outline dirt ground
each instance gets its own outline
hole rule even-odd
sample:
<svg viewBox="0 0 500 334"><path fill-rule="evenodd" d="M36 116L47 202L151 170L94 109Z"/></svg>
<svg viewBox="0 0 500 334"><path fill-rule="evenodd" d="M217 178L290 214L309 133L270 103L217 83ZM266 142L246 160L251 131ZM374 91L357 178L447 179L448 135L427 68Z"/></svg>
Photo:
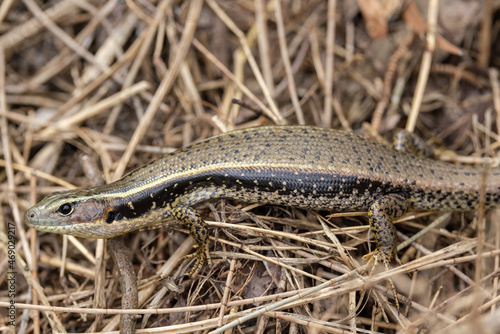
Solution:
<svg viewBox="0 0 500 334"><path fill-rule="evenodd" d="M111 258L106 241L35 232L25 225L23 216L28 208L52 192L110 182L145 163L194 142L231 130L270 124L304 124L352 131L388 145L400 128L413 132L438 149L438 159L482 166L482 183L487 184L487 170L498 163L500 148L500 2L492 0L356 0L300 1L228 0L123 0L4 0L0 4L0 330L6 333L109 332L118 330L122 296L119 270ZM210 226L212 267L205 266L195 279L188 278L193 242L183 225L130 233L124 237L139 288L137 333L207 333L238 318L241 324L225 333L464 333L500 333L498 270L500 258L500 212L481 208L476 212L411 212L398 220L397 229L403 241L435 222L425 234L398 253L405 266L394 265L388 273L379 265L371 275L354 273L372 246L366 212L344 214L217 200L195 207ZM328 281L327 287L248 320L241 318L261 306L268 306ZM393 277L401 309L397 312L388 277Z"/></svg>

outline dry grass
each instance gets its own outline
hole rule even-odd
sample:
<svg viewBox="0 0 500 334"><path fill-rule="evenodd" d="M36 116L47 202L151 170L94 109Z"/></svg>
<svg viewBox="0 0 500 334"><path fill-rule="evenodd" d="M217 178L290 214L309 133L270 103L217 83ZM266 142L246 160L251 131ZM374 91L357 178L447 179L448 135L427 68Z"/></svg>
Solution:
<svg viewBox="0 0 500 334"><path fill-rule="evenodd" d="M376 140L389 141L397 128L408 128L448 150L442 159L471 163L496 162L500 140L500 93L498 71L499 12L491 0L485 0L489 15L478 12L475 2L457 0L440 8L431 0L429 10L421 9L427 19L401 7L403 1L393 1L395 7L367 8L368 3L389 6L390 1L248 1L133 1L101 0L36 2L32 0L3 0L0 4L0 127L2 144L0 150L0 330L13 331L8 323L8 232L15 233L17 333L116 331L121 298L117 273L102 241L30 232L23 223L24 210L52 191L88 186L100 178L110 182L126 172L179 147L232 129L269 124L309 124L354 130ZM213 265L192 281L185 276L192 261L183 257L192 252L193 243L182 226L130 234L127 238L139 284L139 314L150 313L140 318L137 333L208 331L255 308L295 294L360 266L360 257L368 252L366 213L333 215L326 223L316 213L290 208L250 205L228 201L200 204L199 211L210 224ZM498 212L481 212L446 215L422 213L408 215L397 224L403 241L436 220L441 223L399 254L406 265L365 277L355 275L342 282L240 325L241 333L305 332L369 332L400 333L483 330L500 331L497 302L500 237ZM386 278L393 277L401 298L401 313L396 312ZM452 26L449 8L465 14L460 24ZM245 107L231 102L240 99Z"/></svg>

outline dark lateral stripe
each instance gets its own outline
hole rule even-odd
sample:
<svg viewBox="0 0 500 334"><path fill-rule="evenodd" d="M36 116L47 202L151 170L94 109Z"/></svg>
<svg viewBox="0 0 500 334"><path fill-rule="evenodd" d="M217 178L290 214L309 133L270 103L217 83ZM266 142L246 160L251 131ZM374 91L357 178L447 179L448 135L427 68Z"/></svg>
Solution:
<svg viewBox="0 0 500 334"><path fill-rule="evenodd" d="M215 186L222 189L241 190L249 190L261 192L276 192L280 196L285 196L294 192L308 194L314 198L325 197L333 197L339 194L343 196L349 196L355 191L359 196L367 192L386 192L403 191L398 187L383 187L382 183L371 181L367 178L361 178L355 175L350 175L304 170L288 170L284 168L226 168L169 178L168 181L148 188L142 186L142 190L123 198L109 198L114 209L116 220L124 218L134 218L142 215L152 209L163 207L179 197L187 194L195 189L211 186ZM248 198L248 202L257 202L257 198ZM216 197L225 197L223 194Z"/></svg>

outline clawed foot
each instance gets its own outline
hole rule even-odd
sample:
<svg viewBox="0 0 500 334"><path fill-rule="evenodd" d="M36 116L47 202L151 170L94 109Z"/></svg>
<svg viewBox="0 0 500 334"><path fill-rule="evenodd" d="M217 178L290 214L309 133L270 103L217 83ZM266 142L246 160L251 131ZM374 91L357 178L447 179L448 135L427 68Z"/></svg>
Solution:
<svg viewBox="0 0 500 334"><path fill-rule="evenodd" d="M373 272L373 271L379 262L383 263L386 270L388 272L392 254L392 250L385 250L378 248L373 251L363 256L362 260L368 260L364 270L360 273L362 274L366 273L368 268L371 267L369 274L370 276ZM399 313L400 309L398 295L394 284L392 278L388 278L389 283L394 297L396 307ZM401 261L398 259L397 254L393 257L399 265L402 265Z"/></svg>
<svg viewBox="0 0 500 334"><path fill-rule="evenodd" d="M198 275L205 263L209 266L211 266L212 262L209 253L208 246L202 246L200 245L196 251L196 252L186 256L186 258L189 258L196 257L196 260L192 268L189 273L189 278L194 278Z"/></svg>

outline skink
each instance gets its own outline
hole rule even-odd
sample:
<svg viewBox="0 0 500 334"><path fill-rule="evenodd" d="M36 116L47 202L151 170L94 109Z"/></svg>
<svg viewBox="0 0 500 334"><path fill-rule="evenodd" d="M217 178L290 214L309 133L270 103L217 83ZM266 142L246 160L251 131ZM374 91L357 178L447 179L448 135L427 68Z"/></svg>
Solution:
<svg viewBox="0 0 500 334"><path fill-rule="evenodd" d="M408 209L425 210L453 210L466 211L478 209L483 167L456 165L398 151L392 148L366 139L353 133L306 126L266 126L225 133L194 144L167 155L132 172L115 182L98 187L53 193L28 210L25 217L28 225L38 230L94 238L109 238L142 228L153 226L164 220L176 219L185 224L199 246L195 254L197 259L190 275L195 276L204 264L210 261L208 249L208 231L205 223L194 208L197 203L218 198L227 198L253 203L263 203L337 212L366 211L378 247L369 255L387 266L396 255L395 239L396 233L392 220L404 214ZM485 208L496 207L500 202L500 168L490 168L485 185Z"/></svg>

